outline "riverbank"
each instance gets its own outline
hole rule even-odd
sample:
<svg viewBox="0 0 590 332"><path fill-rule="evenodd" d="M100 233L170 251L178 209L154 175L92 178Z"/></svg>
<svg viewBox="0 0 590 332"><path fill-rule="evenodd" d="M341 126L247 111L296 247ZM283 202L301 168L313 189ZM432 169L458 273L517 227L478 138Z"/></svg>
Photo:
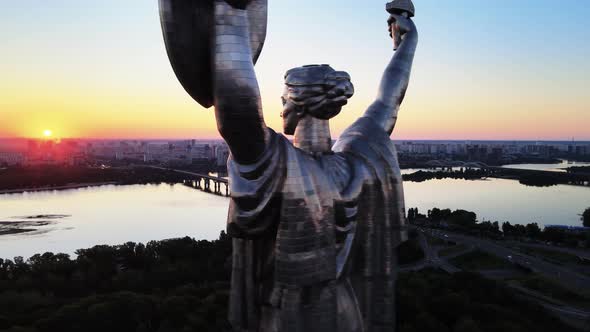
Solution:
<svg viewBox="0 0 590 332"><path fill-rule="evenodd" d="M5 190L0 190L0 195L5 194L17 194L29 192L55 191L64 190L94 187L109 185L116 185L120 183L116 181L111 181L109 182L83 183L78 183L66 185L58 186L50 186L34 188L13 189Z"/></svg>
<svg viewBox="0 0 590 332"><path fill-rule="evenodd" d="M476 180L491 178L514 180L526 186L545 187L553 186L561 184L586 187L590 186L590 174L584 173L560 172L527 169L523 169L496 167L489 167L485 168L462 168L458 170L443 168L439 170L434 169L430 171L426 171L420 170L411 174L403 174L403 181L422 182L435 179L453 179Z"/></svg>
<svg viewBox="0 0 590 332"><path fill-rule="evenodd" d="M180 183L186 179L186 175L179 174L173 171L159 170L147 167L102 168L79 166L45 166L41 167L22 167L8 168L0 171L0 194L5 194L52 190L61 190L72 189L110 184L128 185L135 184L160 183Z"/></svg>

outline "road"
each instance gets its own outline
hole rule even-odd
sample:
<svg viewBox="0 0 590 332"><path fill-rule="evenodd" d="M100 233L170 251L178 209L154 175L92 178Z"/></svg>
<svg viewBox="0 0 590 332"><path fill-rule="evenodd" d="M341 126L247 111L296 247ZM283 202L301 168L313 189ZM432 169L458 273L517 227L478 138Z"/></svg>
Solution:
<svg viewBox="0 0 590 332"><path fill-rule="evenodd" d="M448 263L447 259L463 254L471 250L478 249L498 257L526 267L540 274L557 281L564 286L572 291L583 289L587 290L590 284L587 277L572 272L557 266L498 245L491 241L444 231L418 228L418 241L425 254L425 258L419 263L401 268L400 272L417 271L427 267L439 268L449 273L459 272L461 270ZM516 295L537 303L570 325L583 330L587 328L587 323L590 318L590 312L573 307L532 290L527 289L509 281L508 286L517 291ZM448 241L462 244L467 247L464 251L442 258L438 256L439 247L430 246L426 238L426 234ZM567 282L574 282L570 285L566 285Z"/></svg>
<svg viewBox="0 0 590 332"><path fill-rule="evenodd" d="M509 241L508 244L523 247L535 248L553 251L569 254L580 258L586 260L590 260L590 250L578 249L560 247L552 246L544 244L526 243L519 242L515 241Z"/></svg>
<svg viewBox="0 0 590 332"><path fill-rule="evenodd" d="M559 283L564 287L574 292L590 290L590 277L585 276L567 269L561 266L549 263L541 259L532 256L526 255L514 250L498 245L492 241L475 237L439 230L430 230L425 230L433 236L441 239L472 246L492 255L502 259L507 259L514 263L555 281Z"/></svg>
<svg viewBox="0 0 590 332"><path fill-rule="evenodd" d="M419 263L401 267L399 272L418 271L428 267L438 268L450 274L462 271L448 263L445 259L441 259L438 254L438 248L431 246L428 242L423 232L419 232L418 239L420 245L426 257Z"/></svg>

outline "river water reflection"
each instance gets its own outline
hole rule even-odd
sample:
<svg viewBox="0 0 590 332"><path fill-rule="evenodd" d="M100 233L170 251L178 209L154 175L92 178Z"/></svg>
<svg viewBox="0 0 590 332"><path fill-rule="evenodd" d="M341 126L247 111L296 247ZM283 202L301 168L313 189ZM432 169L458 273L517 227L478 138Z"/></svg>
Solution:
<svg viewBox="0 0 590 332"><path fill-rule="evenodd" d="M62 215L66 216L46 226L39 227L37 232L0 236L0 257L27 256L46 251L72 253L79 248L86 248L99 244L121 244L129 241L140 242L187 236L199 239L216 239L224 227L227 214L228 198L208 194L180 185L162 185L107 186L59 191L4 195L0 195L0 221L18 221L27 216L50 215Z"/></svg>
<svg viewBox="0 0 590 332"><path fill-rule="evenodd" d="M225 227L228 203L227 198L204 193L181 185L160 185L107 186L61 191L0 195L0 235L8 223L25 222L24 228L37 229L33 232L0 236L0 257L28 256L46 251L72 253L79 248L86 248L100 244L119 244L130 241L139 242L186 236L202 239L216 239ZM590 188L559 185L547 188L528 187L511 180L494 179L477 181L442 179L419 183L409 182L404 183L407 208L416 207L423 213L434 207L471 210L477 213L480 220L510 221L514 223L536 222L546 224L580 225L579 214L590 205Z"/></svg>

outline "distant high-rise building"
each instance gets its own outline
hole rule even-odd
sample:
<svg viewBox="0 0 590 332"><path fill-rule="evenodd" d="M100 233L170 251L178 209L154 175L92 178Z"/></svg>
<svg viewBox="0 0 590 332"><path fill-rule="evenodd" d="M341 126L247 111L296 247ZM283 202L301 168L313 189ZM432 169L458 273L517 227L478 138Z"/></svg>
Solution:
<svg viewBox="0 0 590 332"><path fill-rule="evenodd" d="M216 164L218 167L222 167L227 165L227 163L229 156L229 150L226 144L222 145L218 145L215 152L216 156Z"/></svg>
<svg viewBox="0 0 590 332"><path fill-rule="evenodd" d="M23 165L25 162L25 158L23 153L13 152L0 152L0 166L12 166Z"/></svg>

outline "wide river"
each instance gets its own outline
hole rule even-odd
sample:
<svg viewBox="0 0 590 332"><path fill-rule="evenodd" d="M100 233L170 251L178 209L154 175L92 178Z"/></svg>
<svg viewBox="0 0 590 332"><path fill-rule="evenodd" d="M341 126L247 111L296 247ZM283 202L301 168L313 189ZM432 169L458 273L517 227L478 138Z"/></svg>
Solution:
<svg viewBox="0 0 590 332"><path fill-rule="evenodd" d="M101 244L121 244L129 241L140 242L187 236L199 239L216 239L225 226L229 199L179 185L155 185L107 186L58 191L0 195L0 234L4 233L17 222L21 228L37 230L32 232L0 236L0 258L25 257L48 251L73 254L77 248L86 248ZM408 182L404 183L406 207L418 207L423 214L433 207L470 210L477 213L479 220L506 221L521 223L537 222L541 224L581 225L579 214L590 206L590 188L560 185L546 188L529 187L512 180L493 179L473 181L445 179L427 181L422 183Z"/></svg>

